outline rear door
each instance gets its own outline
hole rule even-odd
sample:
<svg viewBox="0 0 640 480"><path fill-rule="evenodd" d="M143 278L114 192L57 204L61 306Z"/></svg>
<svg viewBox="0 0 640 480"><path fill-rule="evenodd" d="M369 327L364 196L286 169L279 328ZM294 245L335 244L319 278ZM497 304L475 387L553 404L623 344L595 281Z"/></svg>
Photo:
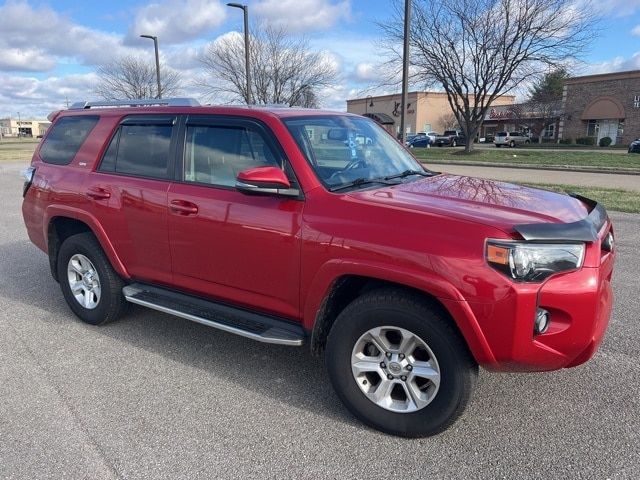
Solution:
<svg viewBox="0 0 640 480"><path fill-rule="evenodd" d="M101 222L122 262L133 277L150 282L171 283L171 263L167 225L167 194L174 169L176 115L133 115L123 119L112 138L97 171L91 175L86 186L87 195L92 198Z"/></svg>
<svg viewBox="0 0 640 480"><path fill-rule="evenodd" d="M269 130L261 124L247 119L223 117L189 116L181 134L184 161L176 173L177 181L171 186L168 195L169 217L169 232L174 283L182 289L236 304L253 307L288 318L297 318L299 314L300 234L303 200L278 197L254 196L241 193L234 188L237 174L244 169L260 166L275 166L285 169L294 187L298 184L279 145Z"/></svg>

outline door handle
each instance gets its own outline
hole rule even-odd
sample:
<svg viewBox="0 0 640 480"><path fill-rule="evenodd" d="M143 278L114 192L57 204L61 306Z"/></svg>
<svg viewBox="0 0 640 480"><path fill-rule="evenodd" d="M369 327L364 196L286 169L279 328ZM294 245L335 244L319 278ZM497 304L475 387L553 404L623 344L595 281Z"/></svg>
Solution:
<svg viewBox="0 0 640 480"><path fill-rule="evenodd" d="M170 210L176 214L185 215L194 215L198 213L198 206L194 203L182 200L172 200L170 203Z"/></svg>
<svg viewBox="0 0 640 480"><path fill-rule="evenodd" d="M107 190L103 188L99 187L91 187L86 193L87 196L96 200L103 200L108 199L111 197L111 193Z"/></svg>

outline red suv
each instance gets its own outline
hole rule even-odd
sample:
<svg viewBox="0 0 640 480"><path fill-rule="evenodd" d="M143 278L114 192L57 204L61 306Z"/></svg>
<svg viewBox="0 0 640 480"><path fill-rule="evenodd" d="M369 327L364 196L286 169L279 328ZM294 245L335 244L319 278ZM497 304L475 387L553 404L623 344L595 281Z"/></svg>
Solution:
<svg viewBox="0 0 640 480"><path fill-rule="evenodd" d="M590 359L604 336L612 306L611 276L615 257L612 226L603 207L589 199L492 181L426 171L412 155L373 121L356 115L310 110L197 106L191 101L177 99L117 103L85 103L52 115L53 123L25 173L23 213L30 239L49 256L51 271L72 311L83 321L96 325L117 319L131 302L263 342L295 346L308 345L313 353L324 355L331 382L341 400L360 420L382 431L405 436L427 436L444 430L464 411L481 366L494 371L543 371L576 366Z"/></svg>

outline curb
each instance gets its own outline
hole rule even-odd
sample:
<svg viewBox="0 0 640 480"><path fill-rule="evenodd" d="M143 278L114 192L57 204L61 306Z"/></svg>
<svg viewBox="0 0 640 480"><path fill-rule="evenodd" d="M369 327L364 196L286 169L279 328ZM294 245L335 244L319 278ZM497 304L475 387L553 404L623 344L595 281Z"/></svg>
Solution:
<svg viewBox="0 0 640 480"><path fill-rule="evenodd" d="M418 159L422 164L454 165L483 167L502 168L517 169L540 170L557 171L606 174L619 175L636 175L640 176L640 170L620 168L616 169L611 168L593 167L580 167L565 165L546 165L524 164L516 164L488 162L455 161L439 160L434 160Z"/></svg>

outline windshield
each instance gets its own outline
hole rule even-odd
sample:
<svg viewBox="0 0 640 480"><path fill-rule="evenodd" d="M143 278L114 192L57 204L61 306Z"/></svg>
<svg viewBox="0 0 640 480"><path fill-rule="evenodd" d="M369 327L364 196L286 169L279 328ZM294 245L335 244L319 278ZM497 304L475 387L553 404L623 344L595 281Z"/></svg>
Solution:
<svg viewBox="0 0 640 480"><path fill-rule="evenodd" d="M506 133L508 132L498 132L494 135L497 137L501 137L509 135Z"/></svg>
<svg viewBox="0 0 640 480"><path fill-rule="evenodd" d="M370 186L372 180L381 180L378 184L384 184L388 177L395 177L407 172L415 171L424 174L425 170L403 147L375 122L367 118L343 115L327 115L325 116L310 116L285 119L283 120L318 177L329 190L337 190L343 187L358 187L362 185Z"/></svg>

